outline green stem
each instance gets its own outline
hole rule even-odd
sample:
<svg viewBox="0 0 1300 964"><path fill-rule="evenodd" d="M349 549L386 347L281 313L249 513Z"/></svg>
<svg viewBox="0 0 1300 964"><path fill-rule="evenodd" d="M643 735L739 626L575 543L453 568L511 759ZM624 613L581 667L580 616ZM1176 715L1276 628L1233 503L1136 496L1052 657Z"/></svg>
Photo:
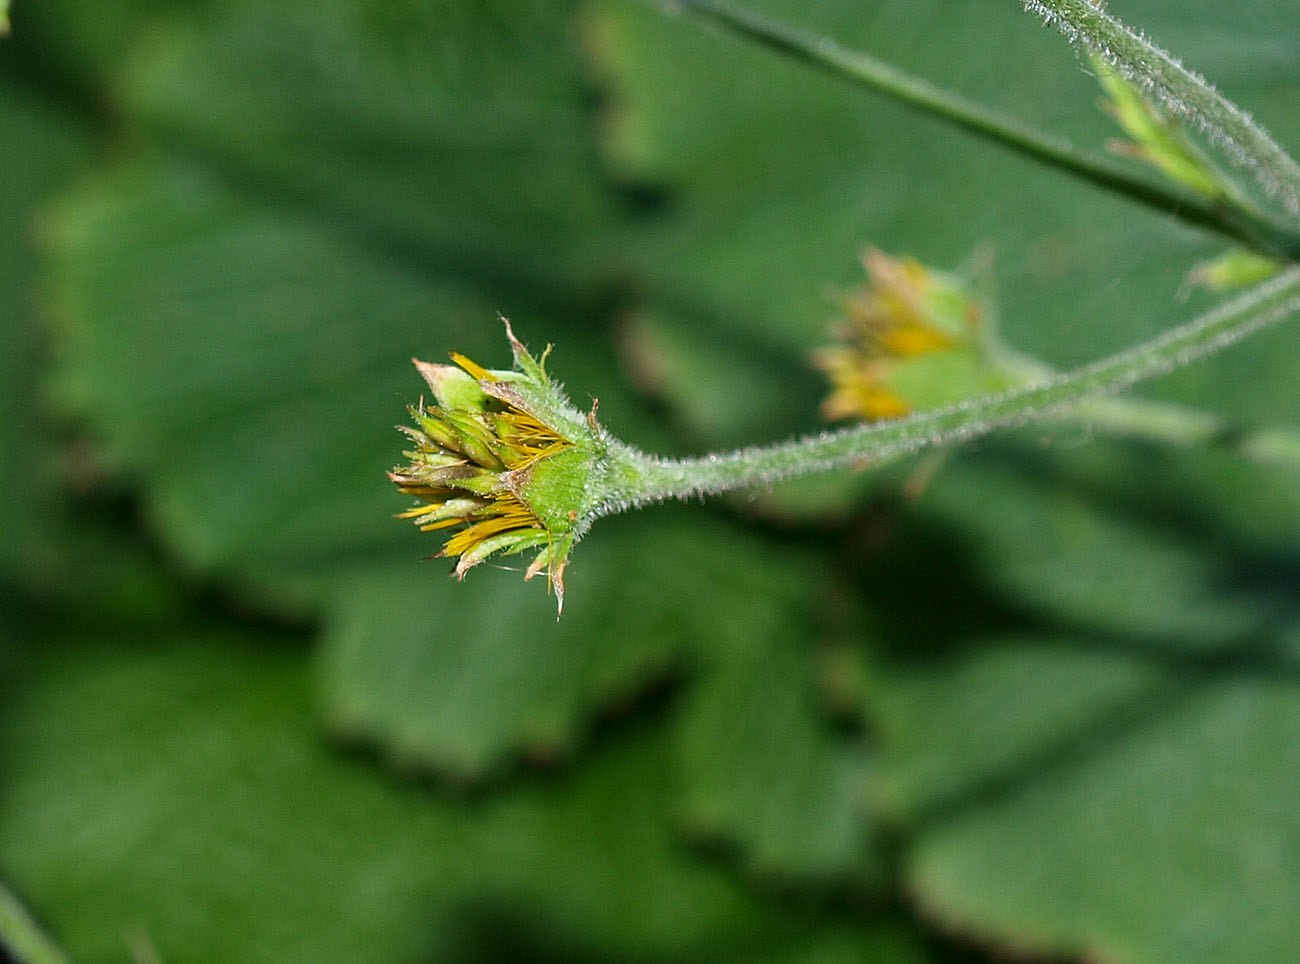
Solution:
<svg viewBox="0 0 1300 964"><path fill-rule="evenodd" d="M69 958L51 939L44 934L19 901L7 888L0 886L0 948L7 952L20 964L70 964Z"/></svg>
<svg viewBox="0 0 1300 964"><path fill-rule="evenodd" d="M1168 444L1217 448L1254 461L1300 467L1300 430L1286 427L1255 428L1234 423L1218 415L1176 405L1140 399L1097 397L1081 401L1071 412L1074 419L1110 434L1128 436Z"/></svg>
<svg viewBox="0 0 1300 964"><path fill-rule="evenodd" d="M1115 392L1222 349L1300 309L1300 268L1292 268L1192 321L1147 342L1090 365L1033 386L898 420L805 437L781 444L681 460L657 458L621 446L613 448L607 483L614 496L596 511L599 516L648 502L716 493L826 471L850 465L877 462L941 444L973 438L1000 428L1060 414L1062 409L1102 392Z"/></svg>
<svg viewBox="0 0 1300 964"><path fill-rule="evenodd" d="M718 0L670 0L668 9L680 9L716 26L906 104L1009 149L1203 229L1208 229L1267 255L1287 259L1300 258L1300 235L1245 211L1235 210L1179 189L1153 182L1104 157L1083 151L1069 143L932 84L862 52L847 49L824 37L806 33Z"/></svg>
<svg viewBox="0 0 1300 964"><path fill-rule="evenodd" d="M1129 80L1155 95L1169 112L1190 119L1215 141L1237 165L1251 170L1262 188L1271 196L1281 201L1292 215L1300 215L1300 166L1243 110L1217 92L1210 84L1162 50L1109 15L1102 6L1090 0L1025 0L1025 7L1056 26L1071 40L1078 39L1121 71Z"/></svg>
<svg viewBox="0 0 1300 964"><path fill-rule="evenodd" d="M1240 424L1213 413L1174 404L1133 397L1112 397L1102 395L1083 399L1062 414L1069 420L1111 434L1166 444L1217 448L1254 461L1300 467L1300 429L1285 427L1253 427ZM1004 374L1010 384L1028 386L1059 377L1059 373L1036 360L1000 347L990 361L993 366Z"/></svg>

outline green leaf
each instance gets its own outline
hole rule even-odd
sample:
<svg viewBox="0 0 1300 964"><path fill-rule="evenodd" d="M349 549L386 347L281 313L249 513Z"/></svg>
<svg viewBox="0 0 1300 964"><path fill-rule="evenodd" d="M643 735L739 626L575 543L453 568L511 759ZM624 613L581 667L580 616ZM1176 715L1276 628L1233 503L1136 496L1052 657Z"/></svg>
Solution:
<svg viewBox="0 0 1300 964"><path fill-rule="evenodd" d="M171 625L46 637L9 679L18 685L0 712L0 753L6 761L5 793L0 798L0 846L9 875L76 959L111 962L156 957L171 961L479 961L505 954L514 960L784 960L921 962L926 957L905 930L890 921L804 909L756 897L731 877L683 852L668 829L672 769L665 742L643 724L625 726L580 773L475 800L442 797L383 779L378 770L321 742L314 733L307 660L295 640L236 628Z"/></svg>
<svg viewBox="0 0 1300 964"><path fill-rule="evenodd" d="M320 577L385 544L407 554L418 542L386 518L400 505L382 481L382 470L398 461L401 443L390 427L419 389L406 360L458 348L488 358L501 350L495 311L522 312L521 333L549 318L547 334L588 338L597 267L589 260L611 210L580 144L585 119L575 58L563 54L568 5L540 4L522 13L506 5L448 6L448 17L417 4L378 15L289 1L183 17L139 46L122 94L172 151L128 165L62 206L55 226L60 250L53 300L66 332L61 394L73 409L88 412L118 469L148 476L149 512L167 540L196 566L223 574L278 607L303 611L320 594ZM273 38L302 34L312 42L286 45Z"/></svg>
<svg viewBox="0 0 1300 964"><path fill-rule="evenodd" d="M525 282L550 288L560 276L570 283L590 282L601 261L602 239L614 212L593 157L580 67L571 37L572 0L541 0L521 6L507 0L408 2L373 10L337 1L280 0L267 4L238 3L208 18L186 17L138 46L122 91L133 114L170 146L214 160L245 194L274 208L300 206L328 228L348 230L389 260L440 273L455 272L501 288Z"/></svg>
<svg viewBox="0 0 1300 964"><path fill-rule="evenodd" d="M940 472L920 502L934 529L904 529L917 543L909 568L888 555L851 586L870 600L867 634L878 648L847 674L866 681L865 714L884 756L871 791L875 817L897 819L919 837L907 877L938 918L1012 948L1102 953L1120 960L1216 960L1214 950L1168 952L1188 903L1239 939L1234 960L1271 959L1287 952L1263 941L1248 950L1251 914L1206 876L1188 884L1177 876L1178 860L1192 860L1205 835L1253 851L1247 816L1269 823L1282 867L1293 837L1259 801L1266 787L1287 798L1266 761L1233 768L1242 785L1228 805L1244 823L1200 830L1221 780L1201 793L1199 814L1173 800L1179 787L1203 781L1192 739L1170 759L1130 750L1124 738L1145 705L1232 655L1272 611L1268 593L1223 593L1227 571L1251 585L1251 553L1293 553L1298 487L1293 472L1260 469L1232 458L1100 445L1079 431L1048 428L1026 438L1076 449L1073 475L1039 465L1019 485L955 456ZM1002 333L1009 343L1063 366L1082 363L1165 325L1179 312L1171 285L1203 248L1194 238L974 144L946 136L870 97L852 96L817 77L639 9L614 7L598 47L618 93L606 143L615 160L673 200L646 249L655 346L649 385L706 444L729 445L752 413L744 393L723 397L697 374L700 358L720 357L718 331L750 383L792 386L789 371L822 336L825 285L856 283L855 247L866 241L946 267L993 240ZM1060 56L1010 22L1017 12L984 5L880 5L851 13L767 3L755 7L889 59L1042 125L1103 139L1110 133L1079 78L1059 68ZM1153 393L1251 420L1294 421L1294 331L1281 330L1152 386ZM1120 743L1109 777L1130 791L1157 762L1170 788L1163 794L1133 791L1122 814L1088 809L1092 792L1120 806L1121 794L1075 782L1039 812L1001 804L1022 783L1052 784L1090 747L1095 739ZM1215 58L1216 79L1252 106L1268 109L1288 88L1281 72L1246 72L1241 44L1268 51L1267 38L1250 36ZM877 549L891 522L866 513L847 533L853 559ZM1216 537L1166 538L1175 505ZM1290 880L1253 885L1283 921ZM1262 3L1254 14L1275 21L1273 37L1294 34L1295 20ZM1182 4L1158 12L1168 25L1197 22ZM1185 30L1189 60L1215 33ZM1117 846L1103 837L1108 817L1128 832ZM1136 855L1161 868L1155 875L1128 871ZM978 838L943 832L949 822L982 829ZM1095 831L1075 836L1068 829L1086 817ZM1273 121L1286 126L1294 117L1274 108ZM1076 871L1089 886L1070 891Z"/></svg>
<svg viewBox="0 0 1300 964"><path fill-rule="evenodd" d="M105 439L106 458L118 471L147 471L155 522L194 564L308 596L322 573L379 543L415 543L389 516L401 506L381 473L399 458L400 438L391 426L404 417L403 400L420 392L408 358L427 349L430 312L436 307L445 339L487 343L486 332L475 333L489 307L473 290L453 281L424 278L361 248L315 221L266 210L227 191L210 170L181 164L129 168L62 205L52 223L62 255L56 267L55 307L66 330L59 394L68 407L88 413Z"/></svg>
<svg viewBox="0 0 1300 964"><path fill-rule="evenodd" d="M46 607L67 617L162 610L172 604L144 548L122 548L116 520L123 509L111 493L93 493L104 475L94 456L49 409L43 366L50 352L50 333L41 329L39 280L40 248L48 226L41 206L93 163L92 137L85 120L49 91L36 92L21 72L6 75L5 97L0 101L0 140L10 146L0 163L6 189L0 193L0 233L7 256L0 260L0 396L0 570L0 608L14 612L14 626L6 628L18 639L25 638L33 607ZM31 55L26 33L8 42L19 60ZM87 559L110 560L112 565L86 566Z"/></svg>
<svg viewBox="0 0 1300 964"><path fill-rule="evenodd" d="M84 167L89 155L87 139L72 116L55 103L14 84L0 101L0 141L8 145L0 162L0 247L7 253L0 260L0 356L6 360L0 367L0 450L6 454L0 461L0 578L12 579L32 589L42 576L48 576L54 563L48 522L51 509L48 487L56 468L50 428L44 416L35 364L46 349L37 324L35 300L37 213L42 202Z"/></svg>
<svg viewBox="0 0 1300 964"><path fill-rule="evenodd" d="M876 829L867 816L868 803L876 788L873 755L861 734L835 731L818 692L813 646L794 621L777 622L771 610L777 604L806 617L813 607L830 603L821 587L753 568L746 576L752 598L766 605L732 606L699 656L699 671L678 728L683 790L681 805L683 827L693 839L735 852L749 873L770 885L881 886L885 872ZM782 559L793 570L817 569L816 561L787 556Z"/></svg>
<svg viewBox="0 0 1300 964"><path fill-rule="evenodd" d="M71 409L88 414L112 466L140 481L151 523L182 560L278 610L320 612L325 622L319 668L321 713L334 733L372 745L396 764L468 783L502 772L519 755L545 764L568 758L588 738L591 713L619 709L687 664L712 664L714 640L729 640L728 669L701 682L685 725L682 823L699 835L758 844L766 869L802 877L855 874L875 862L865 853L859 746L837 742L823 749L824 726L808 688L804 700L786 698L783 675L766 679L775 704L757 725L782 739L779 758L738 742L734 759L712 755L717 728L728 742L757 737L728 727L725 717L748 694L742 659L768 652L793 672L803 663L810 581L777 547L702 518L698 508L603 524L574 557L564 621L556 625L542 585L484 567L459 585L447 578L445 564L418 561L439 547L389 518L401 506L380 475L402 447L391 426L420 388L406 360L455 347L495 365L503 347L492 310L508 310L525 340L554 339L556 371L573 373L576 395L600 394L602 417L636 435L632 407L621 401L609 352L591 341L585 298L531 265L590 248L601 227L588 234L481 195L486 187L530 193L570 218L567 194L552 195L532 178L574 123L544 125L547 85L529 88L543 103L513 103L506 118L537 142L521 172L503 168L482 128L488 107L399 118L419 145L440 134L456 142L461 156L431 155L437 191L410 207L407 181L382 165L359 184L321 156L350 149L360 119L334 108L336 98L370 98L370 72L351 77L362 90L326 89L322 103L262 102L260 72L282 73L281 59L304 54L261 43L266 18L298 9L287 6L188 34L178 28L159 42L169 53L138 102L170 139L183 130L199 155L145 157L70 197L57 211L56 306L66 333L59 394ZM786 790L765 809L749 807L776 758L795 762L837 759L835 779L804 787L795 767L781 768ZM787 818L789 798L829 811L845 799L852 807L809 834ZM435 245L416 261L369 231L375 223ZM268 203L261 192L280 178L316 192L289 205ZM534 71L543 48L529 44L519 64L497 63L507 80ZM328 124L301 143L301 114L346 117L341 132ZM732 613L750 609L759 650L739 644ZM229 126L203 109L211 98L251 116ZM238 168L250 130L272 145ZM347 56L394 70L383 51L366 47ZM237 73L223 44L256 46ZM390 116L372 119L386 139L403 128ZM499 275L531 277L522 291L501 286ZM481 221L469 232L455 206L466 205ZM347 33L336 24L322 44L339 44ZM459 255L446 258L447 233L456 234Z"/></svg>
<svg viewBox="0 0 1300 964"><path fill-rule="evenodd" d="M332 727L351 738L379 740L399 763L429 766L455 779L472 780L499 768L518 752L542 764L570 758L586 727L586 717L601 707L627 706L640 692L675 675L699 625L713 610L709 576L753 547L743 545L727 554L716 537L690 548L699 531L686 519L670 517L617 520L580 547L568 578L578 589L558 622L542 588L543 577L525 585L517 565L506 571L483 566L458 584L447 576L445 563L419 565L398 560L349 576L330 598L324 648L322 683Z"/></svg>
<svg viewBox="0 0 1300 964"><path fill-rule="evenodd" d="M1148 449L1087 444L1067 464L943 470L913 516L931 552L891 569L880 547L898 513L853 512L863 476L824 494L849 521L835 532L759 534L695 506L600 525L575 554L564 623L556 626L542 585L486 570L457 585L419 558L439 547L388 517L403 507L381 477L402 446L391 427L420 389L407 360L456 347L494 368L507 364L494 313L503 310L534 349L556 342L551 368L619 434L646 447L670 434L629 395L609 329L631 288L677 359L658 394L702 446L814 428L820 387L803 366L832 312L826 289L858 282L857 249L868 241L950 268L992 238L1007 341L1064 368L1096 358L1202 309L1171 304L1187 263L1212 253L1210 242L830 82L635 7L602 5L582 24L605 91L606 155L599 159L569 3L404 6L382 13L285 1L171 15L137 39L118 89L133 155L58 209L52 302L61 323L59 389L139 495L147 524L176 564L279 614L320 616L325 640L314 697L268 635L254 658L221 633L176 653L75 659L27 689L5 739L22 772L0 803L6 868L79 953L122 958L121 923L162 899L168 942L215 958L470 959L508 932L535 958L872 957L872 941L837 916L785 919L715 865L684 860L662 820L725 844L766 880L875 879L876 820L896 819L909 891L979 939L1086 950L1094 941L1123 959L1154 959L1177 933L1176 887L1140 891L1198 853L1198 818L1220 788L1197 762L1222 763L1222 748L1186 734L1163 771L1170 787L1202 781L1194 807L1160 794L1120 815L1108 785L1064 783L1055 762L1098 713L1120 722L1108 780L1132 791L1163 757L1125 736L1128 708L1182 684L1183 662L1211 668L1280 607L1256 558L1284 572L1300 510L1294 478L1218 457L1162 457ZM1011 7L982 2L763 6L1051 128L1100 140L1111 132L1056 40ZM1255 420L1300 420L1293 384L1294 331L1276 330L1211 366L1171 377L1155 393ZM592 743L591 760L544 785L511 787L478 804L391 788L364 765L331 757L306 737L312 712L409 767L478 780L520 753L550 760ZM807 684L818 643L864 638L865 740L829 729ZM1102 798L1127 836L1018 835L1004 788L1018 765L1077 794L1013 814L1035 829ZM698 671L672 712L598 741L588 715L625 705L680 665ZM1219 39L1223 84L1288 121L1282 55L1266 74ZM1283 788L1243 753L1233 814L1259 816L1285 858L1294 839L1256 794ZM234 955L200 916L231 902L250 923ZM1194 898L1246 933L1243 907L1194 874ZM614 200L605 164L631 185L657 216L635 220ZM1195 721L1230 733L1244 710L1230 705ZM268 673L296 695L289 710L256 687ZM938 811L952 827L993 829L944 837L924 819ZM1035 877L1024 881L1009 859L1032 845ZM343 934L354 897L377 915ZM1087 439L1055 431L1026 437L1068 448ZM321 834L302 818L302 800L325 808ZM1088 884L1073 895L1053 888L1078 868ZM1150 855L1152 875L1127 873L1130 853ZM999 658L965 673L984 642ZM654 888L626 872L646 865ZM115 872L132 886L104 893Z"/></svg>
<svg viewBox="0 0 1300 964"><path fill-rule="evenodd" d="M737 351L738 332L721 327L688 333L675 315L656 310L639 313L630 320L622 344L630 379L645 393L670 408L677 421L678 447L740 446L793 434L813 415L805 407L821 388L820 376L801 363L791 365L783 354L753 346ZM774 370L786 369L783 379L772 379Z"/></svg>
<svg viewBox="0 0 1300 964"><path fill-rule="evenodd" d="M97 16L86 16L84 0L49 0L40 4L22 3L17 11L17 21L12 36L4 39L6 74L12 78L22 76L39 89L56 96L64 109L76 108L87 127L108 121L113 99L112 83L122 67L125 53L140 33L156 28L159 15L174 8L167 0L125 0L103 7ZM194 11L219 5L226 0L196 0L187 6Z"/></svg>
<svg viewBox="0 0 1300 964"><path fill-rule="evenodd" d="M1088 480L1089 462L1077 456L1056 462L1051 489L1040 485L1047 464L974 462L937 478L924 498L925 529L897 533L895 552L862 575L878 595L912 585L904 601L919 605L924 581L943 586L952 607L979 605L984 622L917 613L878 632L868 707L881 739L880 777L888 810L909 829L904 876L925 906L962 929L978 928L1000 944L1034 953L1090 954L1122 961L1249 961L1285 957L1297 883L1292 868L1300 827L1277 802L1294 793L1292 752L1285 735L1300 705L1294 685L1300 618L1287 587L1294 569L1294 545L1271 549L1219 528L1188 505L1175 510L1164 485L1147 476L1146 511L1125 487Z"/></svg>

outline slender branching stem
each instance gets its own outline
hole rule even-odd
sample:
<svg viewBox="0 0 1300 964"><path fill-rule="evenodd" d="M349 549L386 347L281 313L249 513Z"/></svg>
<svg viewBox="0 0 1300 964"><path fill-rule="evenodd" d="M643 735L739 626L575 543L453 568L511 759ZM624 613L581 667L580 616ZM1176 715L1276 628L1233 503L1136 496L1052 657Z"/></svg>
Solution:
<svg viewBox="0 0 1300 964"><path fill-rule="evenodd" d="M1217 414L1177 405L1136 398L1100 396L1083 400L1069 412L1072 418L1099 432L1178 446L1219 449L1256 462L1300 468L1300 429L1288 426L1251 426L1238 423Z"/></svg>
<svg viewBox="0 0 1300 964"><path fill-rule="evenodd" d="M1102 5L1088 0L1026 0L1025 8L1060 28L1069 39L1080 41L1150 93L1171 113L1190 121L1205 132L1235 164L1251 171L1260 187L1287 208L1292 226L1300 219L1300 166L1242 109L1218 93L1210 83L1181 64L1178 60L1111 16Z"/></svg>
<svg viewBox="0 0 1300 964"><path fill-rule="evenodd" d="M1289 260L1300 260L1300 233L1251 211L1238 209L1150 179L1108 157L1082 150L1064 139L1048 134L915 76L863 52L846 49L827 38L799 30L720 0L659 0L669 10L681 10L722 29L901 102L1011 150L1195 226L1212 231L1269 256Z"/></svg>
<svg viewBox="0 0 1300 964"><path fill-rule="evenodd" d="M1300 270L1297 266L1197 318L1158 337L1097 362L1030 387L900 419L800 438L786 443L680 460L649 456L621 446L611 450L610 482L617 495L601 511L612 512L647 502L720 492L817 473L853 464L868 465L938 445L974 438L999 428L1055 416L1100 394L1116 392L1222 349L1300 310ZM1258 439L1256 448L1292 445L1293 439ZM1146 423L1158 431L1157 419L1168 415L1152 408ZM1136 409L1127 415L1130 434L1143 417ZM1102 418L1108 410L1095 406L1083 417ZM1198 431L1212 437L1217 425L1204 422ZM1180 429L1186 435L1196 435L1196 427L1188 423Z"/></svg>
<svg viewBox="0 0 1300 964"><path fill-rule="evenodd" d="M21 903L8 889L0 884L0 954L7 951L20 961L30 964L70 964L70 958L47 936Z"/></svg>

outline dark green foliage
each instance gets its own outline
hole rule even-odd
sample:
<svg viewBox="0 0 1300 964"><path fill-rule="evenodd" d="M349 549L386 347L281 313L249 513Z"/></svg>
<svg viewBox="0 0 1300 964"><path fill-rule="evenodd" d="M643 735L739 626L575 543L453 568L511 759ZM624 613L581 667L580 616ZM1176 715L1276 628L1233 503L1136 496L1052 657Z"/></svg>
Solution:
<svg viewBox="0 0 1300 964"><path fill-rule="evenodd" d="M492 367L509 364L498 310L533 349L556 344L547 369L622 438L655 451L696 450L815 430L822 387L807 362L869 242L947 268L988 245L1005 340L1065 368L1137 341L1189 314L1176 300L1186 268L1216 242L786 62L630 1L116 4L104 17L64 0L19 4L0 52L0 234L0 442L0 878L77 961L201 961L958 961L1013 951L1183 964L1287 960L1300 907L1298 791L1300 478L1219 454L1164 451L1040 427L952 456L916 500L902 494L912 464L603 521L573 554L563 622L541 584L484 566L455 584L436 541L391 518L407 505L383 478L403 446L393 427L422 388L408 360L457 349ZM890 59L992 105L1095 145L1113 134L1066 45L1004 2L769 3L754 5ZM1240 9L1152 1L1114 10L1165 42L1295 146L1297 11L1263 0ZM1298 422L1294 331L1285 325L1150 390L1249 422Z"/></svg>

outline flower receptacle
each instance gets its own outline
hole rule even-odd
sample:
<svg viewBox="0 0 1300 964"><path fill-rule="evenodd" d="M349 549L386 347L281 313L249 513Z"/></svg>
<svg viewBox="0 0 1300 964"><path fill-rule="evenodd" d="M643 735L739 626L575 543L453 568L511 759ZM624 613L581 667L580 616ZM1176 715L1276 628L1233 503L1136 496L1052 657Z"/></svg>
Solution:
<svg viewBox="0 0 1300 964"><path fill-rule="evenodd" d="M435 406L422 401L409 409L415 426L398 426L415 444L405 454L409 463L391 470L389 477L403 493L414 496L420 503L398 516L413 520L423 531L452 530L438 556L456 558L454 575L462 579L468 570L491 557L538 550L524 578L545 572L562 608L564 572L570 549L590 524L601 496L590 483L604 474L598 469L606 447L595 418L576 411L544 371L544 360L533 357L505 324L517 367L513 370L490 370L457 353L450 354L454 365L413 361L434 396Z"/></svg>

